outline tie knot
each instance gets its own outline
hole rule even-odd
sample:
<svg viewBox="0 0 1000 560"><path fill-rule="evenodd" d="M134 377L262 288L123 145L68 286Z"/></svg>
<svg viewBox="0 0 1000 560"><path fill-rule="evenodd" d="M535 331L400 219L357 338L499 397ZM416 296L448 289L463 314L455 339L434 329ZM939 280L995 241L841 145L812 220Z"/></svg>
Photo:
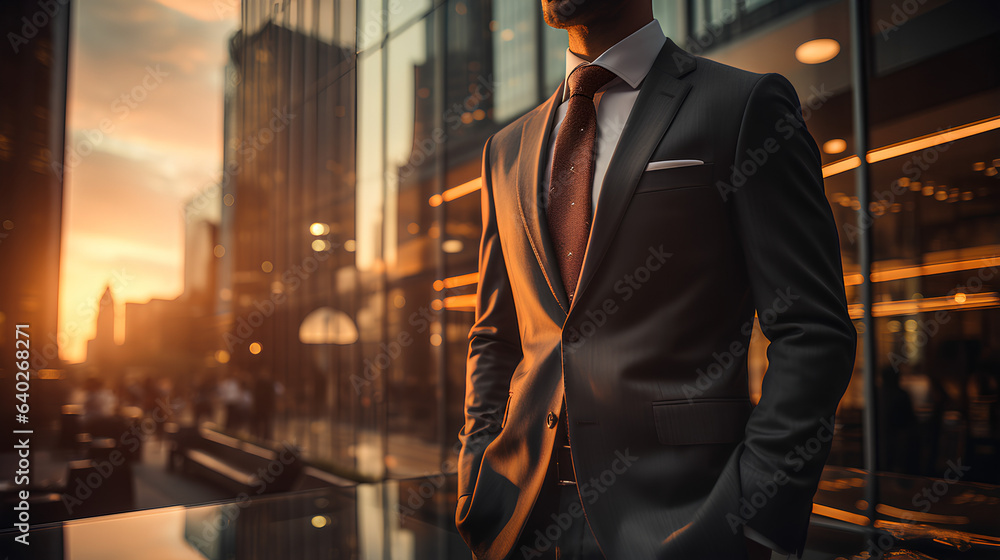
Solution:
<svg viewBox="0 0 1000 560"><path fill-rule="evenodd" d="M568 82L570 93L570 97L577 95L581 95L592 98L597 91L616 77L615 73L603 67L590 64L577 67L570 75Z"/></svg>

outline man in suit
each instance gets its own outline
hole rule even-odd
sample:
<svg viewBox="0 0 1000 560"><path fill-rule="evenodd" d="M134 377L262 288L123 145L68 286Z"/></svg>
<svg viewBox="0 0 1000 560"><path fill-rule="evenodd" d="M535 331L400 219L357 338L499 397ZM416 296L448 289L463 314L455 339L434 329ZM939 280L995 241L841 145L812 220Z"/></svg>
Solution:
<svg viewBox="0 0 1000 560"><path fill-rule="evenodd" d="M814 493L833 437L832 418L853 369L857 334L847 312L837 232L823 188L818 149L805 128L795 90L782 76L753 74L690 55L663 36L648 0L541 0L546 22L569 32L566 80L548 100L490 138L484 149L481 192L483 225L475 323L470 333L464 427L461 432L456 525L477 558L740 559L802 553ZM746 354L755 314L770 343L761 399L754 407L748 395Z"/></svg>

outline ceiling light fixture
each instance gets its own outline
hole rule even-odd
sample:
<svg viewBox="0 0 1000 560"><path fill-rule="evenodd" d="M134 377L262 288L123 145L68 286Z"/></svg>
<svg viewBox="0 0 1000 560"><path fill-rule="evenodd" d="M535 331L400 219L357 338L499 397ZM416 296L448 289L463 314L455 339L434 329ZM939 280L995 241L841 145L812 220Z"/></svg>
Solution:
<svg viewBox="0 0 1000 560"><path fill-rule="evenodd" d="M827 38L821 38L808 41L800 45L795 51L795 58L800 62L806 64L818 64L829 61L837 56L840 51L840 45L836 40Z"/></svg>

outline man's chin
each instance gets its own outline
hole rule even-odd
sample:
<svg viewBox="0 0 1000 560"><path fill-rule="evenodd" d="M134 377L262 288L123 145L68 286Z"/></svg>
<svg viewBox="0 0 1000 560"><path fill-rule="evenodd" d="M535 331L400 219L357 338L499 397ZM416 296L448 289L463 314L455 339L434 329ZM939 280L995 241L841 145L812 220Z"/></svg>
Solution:
<svg viewBox="0 0 1000 560"><path fill-rule="evenodd" d="M546 24L552 27L562 29L582 25L587 25L602 18L613 14L621 8L619 0L542 0L543 15Z"/></svg>
<svg viewBox="0 0 1000 560"><path fill-rule="evenodd" d="M555 28L562 29L579 24L582 16L587 7L588 0L543 0L543 14L546 24Z"/></svg>

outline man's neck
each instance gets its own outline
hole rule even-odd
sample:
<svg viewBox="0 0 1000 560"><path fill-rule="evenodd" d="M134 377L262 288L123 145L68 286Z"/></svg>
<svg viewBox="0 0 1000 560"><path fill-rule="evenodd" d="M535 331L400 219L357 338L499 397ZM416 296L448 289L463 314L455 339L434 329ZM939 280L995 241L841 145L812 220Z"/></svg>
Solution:
<svg viewBox="0 0 1000 560"><path fill-rule="evenodd" d="M594 23L587 25L581 25L568 28L569 48L571 52L583 59L592 62L611 47L652 21L653 15L651 9L648 11L622 10L618 18Z"/></svg>

